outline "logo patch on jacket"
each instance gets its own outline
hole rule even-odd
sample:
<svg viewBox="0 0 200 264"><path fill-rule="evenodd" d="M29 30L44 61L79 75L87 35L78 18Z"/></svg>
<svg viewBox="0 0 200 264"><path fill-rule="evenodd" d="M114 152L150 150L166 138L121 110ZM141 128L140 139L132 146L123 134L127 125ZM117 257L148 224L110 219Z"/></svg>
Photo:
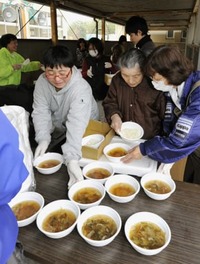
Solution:
<svg viewBox="0 0 200 264"><path fill-rule="evenodd" d="M192 125L192 121L186 118L179 118L178 122L176 123L174 135L179 138L184 139L189 133Z"/></svg>

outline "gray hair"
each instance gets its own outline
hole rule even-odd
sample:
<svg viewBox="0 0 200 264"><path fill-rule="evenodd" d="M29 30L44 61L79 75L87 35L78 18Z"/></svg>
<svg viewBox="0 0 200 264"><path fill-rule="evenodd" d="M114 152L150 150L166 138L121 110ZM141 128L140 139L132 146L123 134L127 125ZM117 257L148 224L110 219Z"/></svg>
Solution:
<svg viewBox="0 0 200 264"><path fill-rule="evenodd" d="M131 69L129 68L134 68L136 65L140 67L140 68L143 73L143 70L145 62L146 57L145 57L144 53L140 50L136 48L131 48L133 49L130 49L123 54L122 55L119 59L118 62L118 66L121 70L121 68L126 68Z"/></svg>

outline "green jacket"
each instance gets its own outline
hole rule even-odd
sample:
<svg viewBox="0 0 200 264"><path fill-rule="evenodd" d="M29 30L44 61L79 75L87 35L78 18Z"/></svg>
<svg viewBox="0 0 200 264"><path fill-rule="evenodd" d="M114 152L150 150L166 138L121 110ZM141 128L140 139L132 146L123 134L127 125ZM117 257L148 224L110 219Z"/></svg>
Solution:
<svg viewBox="0 0 200 264"><path fill-rule="evenodd" d="M38 61L33 61L28 64L29 65L24 66L19 70L14 70L12 66L12 65L16 64L20 64L24 62L25 60L21 55L16 52L11 53L4 47L0 49L0 86L13 85L19 85L21 81L21 72L28 72L35 71L40 69L40 62Z"/></svg>

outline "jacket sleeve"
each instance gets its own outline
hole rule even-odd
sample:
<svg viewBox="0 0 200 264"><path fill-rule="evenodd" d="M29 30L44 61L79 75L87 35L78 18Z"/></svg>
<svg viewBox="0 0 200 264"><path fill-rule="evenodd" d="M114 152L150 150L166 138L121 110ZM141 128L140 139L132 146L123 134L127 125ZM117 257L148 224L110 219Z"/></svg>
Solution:
<svg viewBox="0 0 200 264"><path fill-rule="evenodd" d="M27 72L36 71L40 69L41 63L38 61L32 61L27 65L22 67L21 71L23 72Z"/></svg>
<svg viewBox="0 0 200 264"><path fill-rule="evenodd" d="M161 137L157 136L152 139L140 144L140 150L143 155L147 155L151 158L160 162L169 163L174 162L182 158L187 156L195 150L200 144L200 132L199 134L200 128L200 87L194 91L191 96L191 101L183 114L179 117L172 130L168 137Z"/></svg>
<svg viewBox="0 0 200 264"><path fill-rule="evenodd" d="M10 64L7 56L6 53L2 47L0 54L0 81L1 81L8 78L8 77L14 73L14 70L11 63Z"/></svg>
<svg viewBox="0 0 200 264"><path fill-rule="evenodd" d="M82 72L81 70L82 76L85 80L87 77L87 70L89 69L88 64L86 59L83 60L82 68Z"/></svg>
<svg viewBox="0 0 200 264"><path fill-rule="evenodd" d="M111 119L112 115L117 114L122 118L122 115L119 109L119 104L117 98L117 86L119 86L119 83L115 82L115 77L113 77L112 81L109 87L109 89L107 95L104 100L102 104L104 109L106 119L109 124L111 124Z"/></svg>
<svg viewBox="0 0 200 264"><path fill-rule="evenodd" d="M44 79L43 74L41 74L37 81L34 92L33 110L32 114L33 120L36 136L35 140L39 143L42 141L48 141L50 144L51 138L51 134L53 125L52 122L51 115L51 111L49 105L49 97L45 92L46 90L48 94L47 84L48 86L48 82Z"/></svg>

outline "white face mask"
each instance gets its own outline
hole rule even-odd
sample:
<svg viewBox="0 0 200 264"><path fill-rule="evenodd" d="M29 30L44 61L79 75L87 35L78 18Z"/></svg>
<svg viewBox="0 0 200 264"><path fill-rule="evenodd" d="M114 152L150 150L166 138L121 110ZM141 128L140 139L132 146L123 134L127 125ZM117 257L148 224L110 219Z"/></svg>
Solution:
<svg viewBox="0 0 200 264"><path fill-rule="evenodd" d="M166 92L170 92L173 87L172 85L166 85L165 86L164 81L152 81L152 83L155 89L161 91Z"/></svg>
<svg viewBox="0 0 200 264"><path fill-rule="evenodd" d="M89 50L89 53L91 57L96 57L98 55L98 51L96 50Z"/></svg>

